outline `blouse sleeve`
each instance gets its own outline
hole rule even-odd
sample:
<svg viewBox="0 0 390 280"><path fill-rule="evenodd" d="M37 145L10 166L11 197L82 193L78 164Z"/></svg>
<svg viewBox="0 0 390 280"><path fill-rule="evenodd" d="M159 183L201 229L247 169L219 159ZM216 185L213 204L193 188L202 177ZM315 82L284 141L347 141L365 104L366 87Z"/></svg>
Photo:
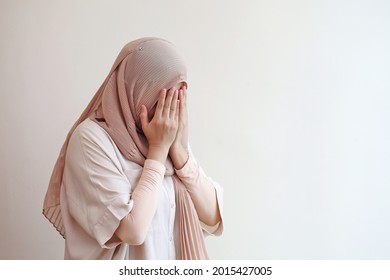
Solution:
<svg viewBox="0 0 390 280"><path fill-rule="evenodd" d="M107 242L112 237L120 222L132 209L133 205L131 198L131 184L123 171L120 163L116 155L112 141L104 132L93 127L81 124L74 132L70 140L66 156L64 175L64 180L65 190L68 201L69 212L82 228L99 243L102 248L109 248ZM115 244L110 244L111 248Z"/></svg>

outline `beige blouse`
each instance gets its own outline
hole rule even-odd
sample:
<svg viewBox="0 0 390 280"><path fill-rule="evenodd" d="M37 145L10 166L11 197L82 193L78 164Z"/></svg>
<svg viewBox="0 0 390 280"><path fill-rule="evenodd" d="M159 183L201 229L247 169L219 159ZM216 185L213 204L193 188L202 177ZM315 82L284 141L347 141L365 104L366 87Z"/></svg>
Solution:
<svg viewBox="0 0 390 280"><path fill-rule="evenodd" d="M164 176L165 166L160 162L147 159L143 167L124 158L115 144L106 131L90 119L86 119L76 128L69 142L63 178L63 186L61 190L61 213L66 232L65 247L65 259L175 259L178 239L175 224L175 195L171 176ZM110 241L121 220L133 209L134 203L131 199L132 191L139 181L142 172L146 172L151 182L163 182L160 187L157 209L153 217L144 242L140 245L134 246L124 243ZM190 150L190 157L184 167L176 172L180 179L185 181L189 184L198 184L203 181L211 182L215 189L220 213L222 219L223 199L222 201L223 190L218 183L206 176ZM218 235L222 233L223 227L223 221L211 229L202 223L205 235L211 234Z"/></svg>

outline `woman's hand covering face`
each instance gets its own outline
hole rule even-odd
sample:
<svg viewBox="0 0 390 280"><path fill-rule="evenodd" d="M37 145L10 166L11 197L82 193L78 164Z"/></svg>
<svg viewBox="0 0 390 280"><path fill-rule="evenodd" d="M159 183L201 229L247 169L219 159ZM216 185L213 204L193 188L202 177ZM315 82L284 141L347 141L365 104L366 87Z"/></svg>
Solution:
<svg viewBox="0 0 390 280"><path fill-rule="evenodd" d="M148 141L149 149L152 147L162 149L168 151L175 139L177 133L179 120L178 95L178 89L172 88L167 92L165 88L160 91L159 98L154 115L151 121L149 122L147 108L143 105L142 105L140 117L143 131Z"/></svg>

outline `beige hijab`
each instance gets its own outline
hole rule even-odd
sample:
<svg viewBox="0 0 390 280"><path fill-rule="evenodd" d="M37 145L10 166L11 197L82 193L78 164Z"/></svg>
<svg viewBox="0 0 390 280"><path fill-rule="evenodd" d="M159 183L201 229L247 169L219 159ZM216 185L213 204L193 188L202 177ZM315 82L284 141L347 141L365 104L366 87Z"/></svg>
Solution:
<svg viewBox="0 0 390 280"><path fill-rule="evenodd" d="M44 202L43 213L65 239L65 229L62 223L60 200L60 190L62 182L66 153L69 140L76 127L85 119L90 118L107 131L123 155L129 160L143 166L148 152L148 144L141 128L139 115L142 103L146 106L149 112L153 112L158 99L159 91L163 88L169 88L180 82L186 82L186 68L183 60L173 45L165 40L151 37L138 39L127 44L123 47L107 77L87 107L73 126L67 136L53 170ZM208 259L203 236L198 216L192 201L183 184L174 172L172 161L168 158L166 164L166 175L173 175L177 207L176 214L176 224L179 228L180 252L177 259Z"/></svg>

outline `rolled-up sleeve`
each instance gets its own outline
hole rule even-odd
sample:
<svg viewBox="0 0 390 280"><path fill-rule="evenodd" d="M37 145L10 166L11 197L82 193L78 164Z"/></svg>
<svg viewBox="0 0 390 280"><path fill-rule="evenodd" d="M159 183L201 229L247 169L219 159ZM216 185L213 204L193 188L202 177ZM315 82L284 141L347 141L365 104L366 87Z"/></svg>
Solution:
<svg viewBox="0 0 390 280"><path fill-rule="evenodd" d="M81 126L75 130L70 140L66 157L64 176L64 180L65 190L69 205L69 211L72 216L84 230L98 242L101 247L105 248L108 240L112 237L120 222L131 210L133 205L131 198L131 185L128 179L124 173L118 160L115 156L115 151L109 137L102 137L101 132L99 133L87 127Z"/></svg>

